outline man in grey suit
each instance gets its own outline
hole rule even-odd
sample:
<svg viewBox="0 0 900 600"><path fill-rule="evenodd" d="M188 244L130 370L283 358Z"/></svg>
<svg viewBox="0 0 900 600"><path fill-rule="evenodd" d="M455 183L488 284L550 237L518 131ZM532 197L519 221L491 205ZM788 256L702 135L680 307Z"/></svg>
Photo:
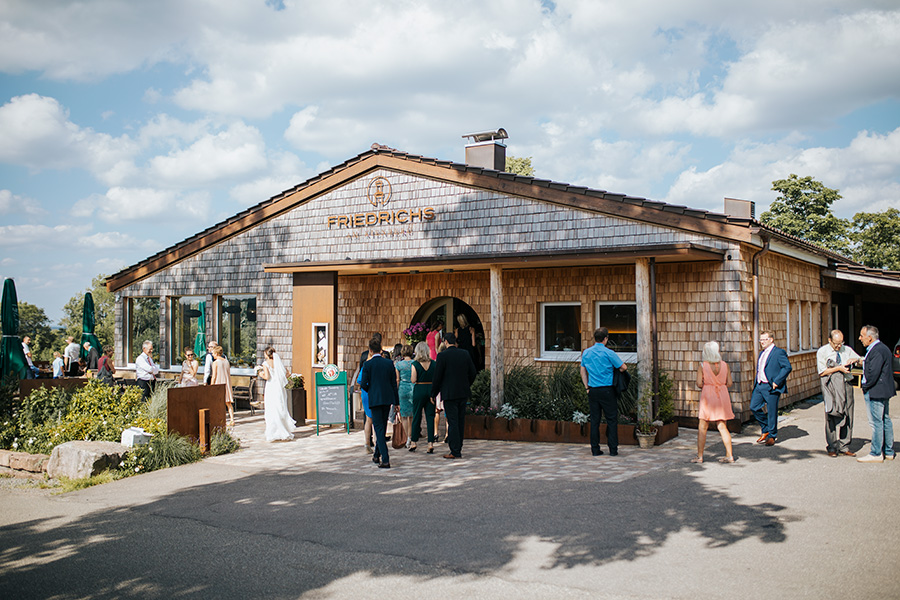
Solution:
<svg viewBox="0 0 900 600"><path fill-rule="evenodd" d="M375 448L372 460L381 468L390 468L390 462L386 437L386 428L391 405L397 405L399 410L399 400L397 380L397 375L392 361L382 356L381 340L373 337L369 342L370 358L363 365L360 381L360 386L368 395L368 401L371 414L376 441Z"/></svg>
<svg viewBox="0 0 900 600"><path fill-rule="evenodd" d="M856 459L860 462L880 462L894 459L892 420L889 413L889 400L895 393L895 388L892 369L892 355L889 348L879 340L879 329L874 326L868 325L862 328L859 338L867 350L863 361L863 371L862 388L868 411L869 422L872 428L871 445L870 454Z"/></svg>
<svg viewBox="0 0 900 600"><path fill-rule="evenodd" d="M476 376L476 370L470 353L458 347L456 337L453 333L447 333L444 338L449 347L438 354L435 364L435 371L432 384L431 396L436 398L439 393L443 403L448 425L448 437L449 453L444 455L445 459L461 459L466 406L470 395L470 387Z"/></svg>
<svg viewBox="0 0 900 600"><path fill-rule="evenodd" d="M854 393L851 383L852 377L848 368L860 359L853 349L845 345L842 332L836 328L830 332L828 343L817 350L817 365L825 405L826 427L825 433L827 452L830 457L847 456L856 456L849 448L852 438L854 406Z"/></svg>

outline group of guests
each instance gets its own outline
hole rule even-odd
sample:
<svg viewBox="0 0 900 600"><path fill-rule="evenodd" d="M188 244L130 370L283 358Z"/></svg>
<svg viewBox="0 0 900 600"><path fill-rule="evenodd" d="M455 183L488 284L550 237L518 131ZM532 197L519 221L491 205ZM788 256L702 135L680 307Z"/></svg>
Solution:
<svg viewBox="0 0 900 600"><path fill-rule="evenodd" d="M826 421L825 435L828 457L857 456L850 450L854 408L851 366L863 365L861 382L872 432L870 454L856 459L860 462L880 462L894 459L892 424L889 413L889 401L895 392L891 350L879 341L879 329L868 324L860 332L859 340L867 350L864 358L843 344L843 333L836 329L830 332L828 343L817 351L817 364L823 391ZM590 405L590 443L593 456L601 456L599 428L602 413L606 420L609 454L615 457L618 453L617 424L617 398L621 385L616 386L615 375L628 369L615 352L607 348L608 330L602 326L594 332L595 345L582 352L581 372ZM725 463L735 463L731 436L726 423L734 418L729 391L734 382L728 365L722 360L718 342L710 341L704 345L696 376L696 384L700 391L697 456L690 461L702 464L709 425L713 423L720 433L727 454L718 461ZM774 332L766 330L759 335L760 348L750 406L753 415L762 430L755 443L774 447L778 434L778 402L787 389L786 382L792 368L786 351L776 346Z"/></svg>
<svg viewBox="0 0 900 600"><path fill-rule="evenodd" d="M421 419L425 416L428 447L426 452L433 455L440 414L444 412L447 422L447 442L450 450L442 457L452 460L461 458L466 407L476 370L471 351L458 345L456 332L443 334L443 324L438 322L426 336L426 341L395 348L396 359L382 350L382 334L375 332L369 342L367 350L361 354L359 368L352 379L360 385L363 407L366 417L364 432L367 450L373 453L372 461L382 468L391 468L387 444L387 425L392 416L399 418L406 436L405 447L410 451L416 451L421 435ZM463 332L474 345L474 329L463 327ZM375 440L371 443L373 431Z"/></svg>
<svg viewBox="0 0 900 600"><path fill-rule="evenodd" d="M51 365L52 378L57 379L67 377L79 377L83 375L89 375L111 383L116 370L113 361L113 347L109 345L103 347L102 353L87 340L80 345L74 341L74 337L70 336L66 338L67 344L62 353L54 350ZM34 379L40 377L40 370L34 363L30 348L31 340L30 335L23 335L22 340L22 347L27 363L26 379ZM82 347L85 353L82 357Z"/></svg>

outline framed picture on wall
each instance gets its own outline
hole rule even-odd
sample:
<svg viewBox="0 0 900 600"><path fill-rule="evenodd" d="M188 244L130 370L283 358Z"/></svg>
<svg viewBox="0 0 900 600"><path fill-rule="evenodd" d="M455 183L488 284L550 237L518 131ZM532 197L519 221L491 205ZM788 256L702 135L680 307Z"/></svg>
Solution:
<svg viewBox="0 0 900 600"><path fill-rule="evenodd" d="M312 366L321 368L328 364L330 359L329 352L329 323L312 323Z"/></svg>

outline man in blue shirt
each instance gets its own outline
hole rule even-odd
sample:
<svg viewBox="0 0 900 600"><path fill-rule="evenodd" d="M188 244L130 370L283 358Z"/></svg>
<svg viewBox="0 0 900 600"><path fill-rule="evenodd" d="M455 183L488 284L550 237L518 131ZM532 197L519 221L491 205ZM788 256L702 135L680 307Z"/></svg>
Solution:
<svg viewBox="0 0 900 600"><path fill-rule="evenodd" d="M606 418L608 447L611 456L617 456L618 439L617 430L618 421L617 408L617 400L613 383L614 370L626 371L627 367L617 354L606 347L609 335L607 327L600 327L594 331L595 345L582 352L581 365L581 377L587 391L590 409L590 443L593 456L601 456L599 428L601 409Z"/></svg>

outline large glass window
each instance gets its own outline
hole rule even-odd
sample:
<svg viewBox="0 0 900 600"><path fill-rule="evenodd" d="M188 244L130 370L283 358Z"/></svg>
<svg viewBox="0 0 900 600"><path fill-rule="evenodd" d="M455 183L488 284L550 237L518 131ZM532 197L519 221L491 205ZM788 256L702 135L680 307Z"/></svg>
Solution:
<svg viewBox="0 0 900 600"><path fill-rule="evenodd" d="M170 302L170 322L169 337L171 342L169 360L171 365L180 365L183 359L183 349L187 347L194 348L198 341L198 334L205 334L205 297L200 296L196 297L186 297L172 298ZM203 336L200 336L202 345Z"/></svg>
<svg viewBox="0 0 900 600"><path fill-rule="evenodd" d="M596 327L606 327L609 331L609 340L607 344L608 348L618 353L637 353L637 324L636 303L615 303L597 302Z"/></svg>
<svg viewBox="0 0 900 600"><path fill-rule="evenodd" d="M256 297L248 295L223 295L218 298L218 327L219 343L232 366L239 368L250 368L256 364L257 339L256 334Z"/></svg>
<svg viewBox="0 0 900 600"><path fill-rule="evenodd" d="M160 299L153 297L128 298L126 306L127 318L126 333L127 331L126 358L127 363L133 363L136 357L141 353L143 342L148 340L154 343L154 357L158 357L160 333Z"/></svg>
<svg viewBox="0 0 900 600"><path fill-rule="evenodd" d="M543 303L541 307L541 356L546 358L577 359L582 349L581 320L581 303Z"/></svg>

